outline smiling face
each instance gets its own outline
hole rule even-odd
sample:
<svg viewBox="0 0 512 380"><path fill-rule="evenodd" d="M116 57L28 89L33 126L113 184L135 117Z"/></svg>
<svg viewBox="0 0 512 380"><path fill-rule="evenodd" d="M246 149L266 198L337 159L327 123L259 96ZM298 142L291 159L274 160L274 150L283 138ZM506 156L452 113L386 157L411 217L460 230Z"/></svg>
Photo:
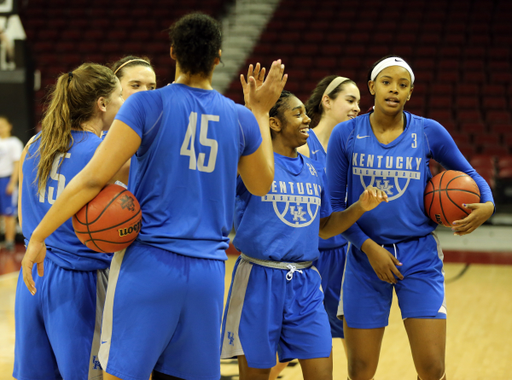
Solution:
<svg viewBox="0 0 512 380"><path fill-rule="evenodd" d="M274 144L279 144L292 151L306 143L309 136L309 126L311 119L307 116L304 104L295 96L290 96L282 106L283 108L279 117L272 117L270 121L271 128L274 132Z"/></svg>
<svg viewBox="0 0 512 380"><path fill-rule="evenodd" d="M390 66L381 71L377 76L374 81L369 81L368 84L371 94L375 96L375 108L380 110L386 114L395 114L403 111L406 102L410 99L413 89L410 73L404 68L400 66Z"/></svg>
<svg viewBox="0 0 512 380"><path fill-rule="evenodd" d="M360 100L360 92L358 88L354 83L350 82L343 84L343 89L334 100L330 99L327 95L328 104L324 104L325 116L332 119L336 124L355 118L360 112L359 104Z"/></svg>
<svg viewBox="0 0 512 380"><path fill-rule="evenodd" d="M156 74L150 67L142 65L136 65L122 68L122 75L120 79L123 90L123 95L125 99L134 93L141 91L153 90L156 89Z"/></svg>

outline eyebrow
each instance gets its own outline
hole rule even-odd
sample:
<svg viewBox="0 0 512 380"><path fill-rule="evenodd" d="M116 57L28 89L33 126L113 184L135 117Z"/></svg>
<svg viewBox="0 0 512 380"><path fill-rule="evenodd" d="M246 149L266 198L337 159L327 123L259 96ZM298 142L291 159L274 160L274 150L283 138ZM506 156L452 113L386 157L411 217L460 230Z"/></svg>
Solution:
<svg viewBox="0 0 512 380"><path fill-rule="evenodd" d="M303 106L301 105L293 108L292 107L292 111L293 111L297 109L302 109Z"/></svg>
<svg viewBox="0 0 512 380"><path fill-rule="evenodd" d="M138 80L131 80L127 83L142 83L142 81ZM156 83L155 82L151 82L148 84L152 85L156 85Z"/></svg>
<svg viewBox="0 0 512 380"><path fill-rule="evenodd" d="M384 75L380 78L388 78L393 79L393 77L386 75ZM405 80L409 81L409 79L404 77L405 78L401 78L398 80Z"/></svg>

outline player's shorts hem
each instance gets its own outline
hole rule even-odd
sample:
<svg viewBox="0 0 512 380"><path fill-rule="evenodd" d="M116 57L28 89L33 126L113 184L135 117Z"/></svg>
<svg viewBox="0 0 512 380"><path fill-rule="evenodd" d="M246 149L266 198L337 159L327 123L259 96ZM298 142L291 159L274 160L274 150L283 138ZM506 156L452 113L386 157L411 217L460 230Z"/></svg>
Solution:
<svg viewBox="0 0 512 380"><path fill-rule="evenodd" d="M433 312L431 310L427 311L417 311L409 313L402 313L402 320L409 319L447 319L447 314L445 313L437 312Z"/></svg>
<svg viewBox="0 0 512 380"><path fill-rule="evenodd" d="M239 356L244 356L245 354L243 350L233 350L235 351L230 351L225 353L225 354L220 357L222 359L233 359L238 357Z"/></svg>
<svg viewBox="0 0 512 380"><path fill-rule="evenodd" d="M246 357L247 363L249 368L268 369L273 368L276 364L276 362L265 362L267 363L259 362L257 363L249 360L246 355ZM285 361L290 361L288 360L282 360Z"/></svg>
<svg viewBox="0 0 512 380"><path fill-rule="evenodd" d="M348 321L348 318L347 321L347 325L349 328L364 329L371 329L387 327L389 323L388 321L379 323L363 323L365 322L359 323L353 323Z"/></svg>
<svg viewBox="0 0 512 380"><path fill-rule="evenodd" d="M197 376L192 376L189 374L187 374L179 372L167 371L164 369L155 367L155 371L162 373L169 376L180 378L188 380L219 380L221 376L220 371L217 375Z"/></svg>
<svg viewBox="0 0 512 380"><path fill-rule="evenodd" d="M111 375L115 376L124 380L148 380L144 377L134 377L130 375L108 368L105 372L110 375Z"/></svg>
<svg viewBox="0 0 512 380"><path fill-rule="evenodd" d="M291 361L295 359L302 360L313 359L324 358L328 358L331 354L332 350L332 346L328 353L324 352L315 352L299 355L289 358L285 357L283 358L279 358L280 363L281 362L287 362Z"/></svg>
<svg viewBox="0 0 512 380"><path fill-rule="evenodd" d="M13 371L12 376L13 378L19 380L62 380L62 377L56 377L52 378L46 377L36 377L38 378L30 377L18 376L15 371L14 373Z"/></svg>

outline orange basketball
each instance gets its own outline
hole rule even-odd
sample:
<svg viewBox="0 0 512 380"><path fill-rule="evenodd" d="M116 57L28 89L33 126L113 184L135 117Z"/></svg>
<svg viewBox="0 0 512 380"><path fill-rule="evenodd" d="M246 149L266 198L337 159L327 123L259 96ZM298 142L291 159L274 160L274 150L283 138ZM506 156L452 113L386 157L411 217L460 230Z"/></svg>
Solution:
<svg viewBox="0 0 512 380"><path fill-rule="evenodd" d="M438 174L429 180L426 187L424 195L425 210L428 216L436 223L447 226L452 226L453 221L465 218L472 211L463 207L463 204L480 203L480 192L478 187L474 180L466 174L459 171L448 170Z"/></svg>
<svg viewBox="0 0 512 380"><path fill-rule="evenodd" d="M142 216L139 203L133 194L122 186L116 185L107 185L100 193L73 216L72 220L74 229L77 236L81 242L91 249L98 252L115 252L123 249L130 245L136 238L140 229Z"/></svg>

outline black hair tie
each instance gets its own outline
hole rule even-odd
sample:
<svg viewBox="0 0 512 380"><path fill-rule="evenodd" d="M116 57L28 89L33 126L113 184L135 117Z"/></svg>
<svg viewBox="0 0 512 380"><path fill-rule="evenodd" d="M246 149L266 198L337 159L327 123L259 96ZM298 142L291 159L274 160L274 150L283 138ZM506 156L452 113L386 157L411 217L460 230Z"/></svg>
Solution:
<svg viewBox="0 0 512 380"><path fill-rule="evenodd" d="M68 84L70 83L72 78L73 78L73 74L72 72L68 72Z"/></svg>

